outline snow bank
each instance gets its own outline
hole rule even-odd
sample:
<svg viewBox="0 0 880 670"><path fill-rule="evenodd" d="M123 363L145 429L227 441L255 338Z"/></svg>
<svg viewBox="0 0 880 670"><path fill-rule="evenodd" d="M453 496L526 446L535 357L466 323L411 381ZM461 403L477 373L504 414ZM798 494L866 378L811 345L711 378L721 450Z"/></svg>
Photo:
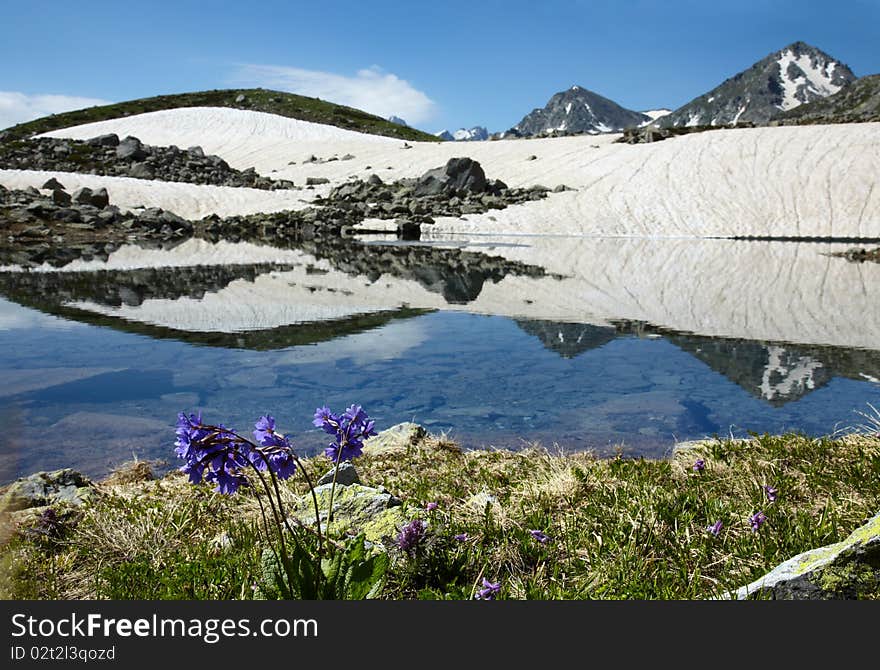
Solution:
<svg viewBox="0 0 880 670"><path fill-rule="evenodd" d="M654 237L801 236L880 237L880 190L873 187L880 170L880 123L716 130L643 145L614 144L615 135L460 143L409 143L242 110L195 108L158 112L55 131L52 135L84 138L107 132L136 135L150 144L199 145L240 169L253 166L262 174L303 184L307 177L325 177L335 184L376 173L384 180L418 176L456 156L468 156L480 162L489 178L497 178L514 187L567 185L577 191L550 195L546 200L483 215L437 221L438 232L645 236ZM246 201L247 210L277 208L277 192L264 192ZM317 158L328 162L304 162L313 155ZM231 202L226 211L237 209Z"/></svg>

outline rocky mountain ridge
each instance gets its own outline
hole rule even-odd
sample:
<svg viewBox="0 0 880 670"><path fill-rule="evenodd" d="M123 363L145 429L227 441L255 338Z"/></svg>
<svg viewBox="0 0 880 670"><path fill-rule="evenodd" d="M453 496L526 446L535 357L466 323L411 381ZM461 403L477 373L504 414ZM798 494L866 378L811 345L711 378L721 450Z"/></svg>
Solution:
<svg viewBox="0 0 880 670"><path fill-rule="evenodd" d="M748 122L764 125L781 113L837 93L857 79L848 66L815 47L799 41L770 54L706 93L697 97L659 120L658 125L662 127L695 126L722 126Z"/></svg>

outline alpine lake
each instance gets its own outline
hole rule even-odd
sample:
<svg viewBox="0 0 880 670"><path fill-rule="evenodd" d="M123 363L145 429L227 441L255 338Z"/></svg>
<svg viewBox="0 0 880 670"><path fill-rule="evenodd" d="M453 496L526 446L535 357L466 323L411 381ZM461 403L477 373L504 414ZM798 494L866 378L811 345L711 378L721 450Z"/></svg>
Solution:
<svg viewBox="0 0 880 670"><path fill-rule="evenodd" d="M269 413L305 455L321 451L326 437L310 423L316 407L327 405L335 412L360 403L381 430L401 422L413 421L470 449L518 449L537 442L549 449L665 458L677 443L708 437L796 431L818 436L859 428L880 404L880 264L855 262L832 255L853 245L725 240L467 236L410 243L364 235L328 250L316 246L280 249L251 242L188 240L175 244L123 247L103 258L84 255L61 265L27 269L8 265L0 269L0 485L33 471L72 467L96 478L131 458L162 461L160 468L174 468L174 427L178 412L202 412L205 419L249 434L257 417Z"/></svg>

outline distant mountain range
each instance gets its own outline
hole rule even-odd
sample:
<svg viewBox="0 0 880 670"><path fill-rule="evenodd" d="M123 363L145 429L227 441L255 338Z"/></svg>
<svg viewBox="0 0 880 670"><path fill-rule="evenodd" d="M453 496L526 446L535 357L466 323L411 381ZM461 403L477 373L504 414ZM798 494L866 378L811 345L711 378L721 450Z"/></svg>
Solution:
<svg viewBox="0 0 880 670"><path fill-rule="evenodd" d="M657 123L662 127L707 125L712 126L727 125L743 122L765 124L781 113L836 93L856 79L849 67L820 50L802 42L796 42L778 51L770 54L744 71L737 74L710 91L696 98L663 118Z"/></svg>
<svg viewBox="0 0 880 670"><path fill-rule="evenodd" d="M802 42L796 42L773 53L704 94L673 111L662 109L640 112L627 109L613 101L578 85L555 94L544 107L533 110L515 126L497 137L612 133L648 125L664 127L731 125L744 122L764 125L777 118L792 119L826 118L848 114L854 119L867 120L876 116L880 107L880 80L870 80L847 96L845 92L856 77L848 66L817 48ZM815 112L790 112L804 105L805 110L833 95L835 102L825 107L815 107Z"/></svg>
<svg viewBox="0 0 880 670"><path fill-rule="evenodd" d="M451 133L446 129L434 134L439 138L446 141L480 141L489 139L489 134L486 128L481 126L475 126L469 129L461 128Z"/></svg>

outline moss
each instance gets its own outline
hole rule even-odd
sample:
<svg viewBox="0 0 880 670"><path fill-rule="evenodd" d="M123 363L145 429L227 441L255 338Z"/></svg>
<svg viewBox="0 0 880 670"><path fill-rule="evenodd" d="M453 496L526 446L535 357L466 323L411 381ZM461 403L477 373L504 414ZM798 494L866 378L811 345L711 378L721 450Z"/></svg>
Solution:
<svg viewBox="0 0 880 670"><path fill-rule="evenodd" d="M822 570L814 581L825 592L830 596L866 599L877 599L880 595L880 571L869 565L854 561L841 565L834 565Z"/></svg>

